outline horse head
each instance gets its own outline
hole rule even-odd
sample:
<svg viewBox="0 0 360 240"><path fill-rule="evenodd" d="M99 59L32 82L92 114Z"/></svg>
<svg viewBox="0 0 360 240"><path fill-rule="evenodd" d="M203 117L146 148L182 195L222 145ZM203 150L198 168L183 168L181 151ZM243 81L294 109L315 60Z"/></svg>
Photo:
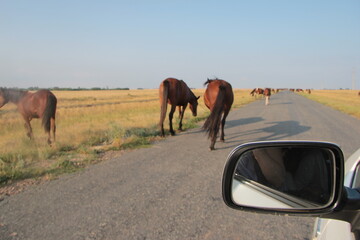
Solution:
<svg viewBox="0 0 360 240"><path fill-rule="evenodd" d="M198 100L200 97L201 96L196 97L194 96L189 103L190 103L190 107L189 105L191 111L192 111L193 116L195 117L197 116L197 112Z"/></svg>

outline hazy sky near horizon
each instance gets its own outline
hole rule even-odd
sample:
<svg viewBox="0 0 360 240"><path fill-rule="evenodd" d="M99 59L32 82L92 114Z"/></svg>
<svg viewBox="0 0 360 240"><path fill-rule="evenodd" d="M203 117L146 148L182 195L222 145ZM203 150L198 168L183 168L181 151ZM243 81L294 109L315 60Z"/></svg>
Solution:
<svg viewBox="0 0 360 240"><path fill-rule="evenodd" d="M157 88L162 80L168 77L183 79L190 87L201 88L206 79L216 77L227 80L236 88L270 87L319 88L353 88L352 80L356 78L356 88L360 88L360 0L336 1L332 0L272 1L263 0L241 1L198 1L194 0L172 1L159 0L147 1L129 0L119 1L100 1L0 0L0 87L16 87L25 88L35 86L43 88L56 87L100 87Z"/></svg>

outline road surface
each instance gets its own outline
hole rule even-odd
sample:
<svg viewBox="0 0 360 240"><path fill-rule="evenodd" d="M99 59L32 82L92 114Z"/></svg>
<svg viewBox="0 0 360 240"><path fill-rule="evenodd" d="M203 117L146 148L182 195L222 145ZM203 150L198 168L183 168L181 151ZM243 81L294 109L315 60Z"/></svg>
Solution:
<svg viewBox="0 0 360 240"><path fill-rule="evenodd" d="M216 142L216 151L208 151L209 142L201 128L191 130L165 139L148 148L131 151L121 156L90 167L80 172L63 176L58 179L36 186L29 187L26 191L6 198L0 202L0 239L68 240L73 239L79 240L150 239L278 239L309 239L313 228L314 218L267 215L250 213L233 210L225 206L222 199L221 190L222 171L227 157L231 150L239 144L251 141L288 139L333 141L342 147L346 158L360 146L360 121L354 118L290 92L282 92L271 97L270 105L266 106L264 100L259 100L230 113L225 130L225 143Z"/></svg>

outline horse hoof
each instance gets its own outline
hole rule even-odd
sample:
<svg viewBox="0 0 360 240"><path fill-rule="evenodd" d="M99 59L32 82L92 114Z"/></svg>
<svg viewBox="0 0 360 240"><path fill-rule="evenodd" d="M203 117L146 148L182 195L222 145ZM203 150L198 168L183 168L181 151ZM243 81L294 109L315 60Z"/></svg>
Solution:
<svg viewBox="0 0 360 240"><path fill-rule="evenodd" d="M175 135L174 131L172 134L171 132L171 136L175 136Z"/></svg>
<svg viewBox="0 0 360 240"><path fill-rule="evenodd" d="M209 147L209 151L215 150L215 148L213 147Z"/></svg>

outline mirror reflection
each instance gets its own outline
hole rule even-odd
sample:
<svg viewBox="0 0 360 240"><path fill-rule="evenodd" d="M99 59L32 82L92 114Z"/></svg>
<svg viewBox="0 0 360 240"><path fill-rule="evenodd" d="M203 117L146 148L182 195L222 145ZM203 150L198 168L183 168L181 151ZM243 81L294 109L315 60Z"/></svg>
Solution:
<svg viewBox="0 0 360 240"><path fill-rule="evenodd" d="M334 177L334 157L331 151L327 149L295 147L267 147L250 150L244 153L239 158L235 170L232 188L232 194L234 202L240 205L256 207L273 208L283 209L290 208L297 208L302 209L307 208L312 209L326 206L331 200L333 192L331 188Z"/></svg>

